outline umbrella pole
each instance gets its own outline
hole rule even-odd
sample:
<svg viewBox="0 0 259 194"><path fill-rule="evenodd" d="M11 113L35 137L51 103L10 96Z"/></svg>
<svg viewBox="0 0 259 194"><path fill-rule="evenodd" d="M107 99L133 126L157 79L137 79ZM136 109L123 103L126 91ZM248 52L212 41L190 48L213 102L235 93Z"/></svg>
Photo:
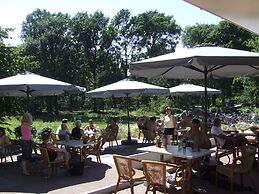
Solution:
<svg viewBox="0 0 259 194"><path fill-rule="evenodd" d="M30 112L29 111L29 89L27 86L26 97L26 111Z"/></svg>
<svg viewBox="0 0 259 194"><path fill-rule="evenodd" d="M130 127L130 123L129 119L130 121L129 114L129 98L127 94L127 104L126 102L127 106L127 116L128 130L128 135L127 140L130 141L131 141L131 136Z"/></svg>
<svg viewBox="0 0 259 194"><path fill-rule="evenodd" d="M129 118L130 120L129 113L129 97L127 93L126 105L127 107L127 113L128 129L128 135L127 140L122 140L121 143L123 145L134 145L138 143L138 141L133 139L131 139L130 123Z"/></svg>
<svg viewBox="0 0 259 194"><path fill-rule="evenodd" d="M205 90L204 97L204 119L205 129L204 129L207 133L208 128L207 130L207 115L208 117L207 113L208 111L207 108L208 110L208 106L207 91L207 72L208 74L207 70L207 66L205 66L204 69L204 86Z"/></svg>

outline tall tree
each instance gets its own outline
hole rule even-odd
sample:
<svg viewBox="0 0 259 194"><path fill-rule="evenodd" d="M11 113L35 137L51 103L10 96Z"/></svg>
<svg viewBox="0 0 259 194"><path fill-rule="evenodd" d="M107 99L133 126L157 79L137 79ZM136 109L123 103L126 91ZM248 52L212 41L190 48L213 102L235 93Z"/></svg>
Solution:
<svg viewBox="0 0 259 194"><path fill-rule="evenodd" d="M70 18L68 14L56 13L51 14L51 13L45 10L36 9L35 11L28 15L22 25L22 29L21 36L24 42L25 42L26 54L30 56L34 56L39 62L40 66L37 72L42 75L63 81L65 81L76 84L79 84L76 78L73 66L71 59L72 52L70 52L71 43L70 39L69 26L69 22ZM49 97L48 99L47 108L49 112L53 112L53 104L57 109L57 99Z"/></svg>
<svg viewBox="0 0 259 194"><path fill-rule="evenodd" d="M71 71L70 50L70 38L68 29L69 19L70 19L67 14L57 13L51 14L49 11L37 9L26 17L26 21L22 25L22 32L21 37L25 43L26 49L26 54L33 56L39 61L40 65L38 72L46 76L61 80L70 82L74 82L73 75Z"/></svg>
<svg viewBox="0 0 259 194"><path fill-rule="evenodd" d="M77 54L76 55L78 65L80 65L80 73L85 79L86 85L89 89L93 89L99 86L104 84L102 80L103 78L107 82L112 82L114 76L118 75L119 71L119 67L114 63L112 55L112 45L114 34L114 30L109 24L109 18L105 17L103 13L98 11L93 14L81 13L76 14L72 19L70 28L72 34L73 44Z"/></svg>
<svg viewBox="0 0 259 194"><path fill-rule="evenodd" d="M134 33L138 40L137 41L138 51L142 53L145 57L152 57L164 54L175 51L175 48L179 40L181 30L180 26L176 24L176 22L172 16L167 16L163 13L160 13L156 11L150 11L143 13L133 17L133 29Z"/></svg>
<svg viewBox="0 0 259 194"><path fill-rule="evenodd" d="M129 64L136 53L136 36L134 36L133 30L132 17L130 11L125 9L122 9L115 15L111 22L111 24L113 27L115 31L115 35L116 35L114 39L113 45L115 52L115 59L117 63L118 64L119 64L124 76L125 76L126 78L129 65Z"/></svg>

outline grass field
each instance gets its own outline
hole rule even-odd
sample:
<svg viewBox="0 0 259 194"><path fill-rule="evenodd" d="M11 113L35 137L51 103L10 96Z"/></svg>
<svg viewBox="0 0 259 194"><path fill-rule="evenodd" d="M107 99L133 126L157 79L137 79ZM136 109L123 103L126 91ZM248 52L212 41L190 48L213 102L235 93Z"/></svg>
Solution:
<svg viewBox="0 0 259 194"><path fill-rule="evenodd" d="M77 115L49 116L41 116L43 115L38 116L34 116L33 121L33 125L32 125L35 130L34 135L34 139L39 142L39 137L38 139L39 134L43 128L51 128L55 134L56 130L60 125L62 118L68 118L68 126L70 133L74 125L74 121L78 119L82 121L82 126L84 127L88 125L88 119L93 118L95 125L98 129L102 129L106 127L107 125L107 121L109 120L107 115L103 116L104 115L89 115L93 117L91 117L83 115L75 114ZM12 139L16 139L17 138L14 132L16 127L18 127L20 124L21 117L10 117L5 119L6 124L2 124L1 126L7 128L6 132L8 136ZM119 126L118 140L119 139L123 139L127 138L128 130L127 119L124 115L120 116L116 115L118 121L117 122ZM133 137L137 137L138 133L138 129L136 124L135 121L135 117L132 117L130 122L131 136Z"/></svg>

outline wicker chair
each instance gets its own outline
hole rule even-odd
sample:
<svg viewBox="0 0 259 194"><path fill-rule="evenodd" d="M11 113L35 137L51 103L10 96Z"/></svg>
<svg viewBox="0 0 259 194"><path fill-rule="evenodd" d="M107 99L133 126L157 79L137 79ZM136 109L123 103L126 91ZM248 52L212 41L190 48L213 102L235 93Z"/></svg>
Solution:
<svg viewBox="0 0 259 194"><path fill-rule="evenodd" d="M256 191L255 183L251 175L251 173L256 152L256 148L253 146L247 145L249 146L244 146L240 148L242 156L241 156L235 159L241 161L241 163L237 164L236 163L225 165L218 165L216 169L216 186L217 184L218 173L226 176L230 179L230 192L233 193L233 181L234 175L239 174L241 179L241 185L243 185L243 175L248 175L252 184L254 190Z"/></svg>
<svg viewBox="0 0 259 194"><path fill-rule="evenodd" d="M233 158L237 157L236 156L236 152L237 152L236 148L230 149L226 149L221 147L219 143L216 135L213 135L213 137L215 141L216 148L215 159L217 160L221 160L219 159L225 157L223 156L228 157L228 164L232 163L231 162L230 156L228 155L233 154Z"/></svg>
<svg viewBox="0 0 259 194"><path fill-rule="evenodd" d="M89 146L84 149L84 154L85 156L90 155L95 155L97 160L97 162L101 163L101 159L100 156L102 152L101 148L102 150L103 140L102 138L99 138L97 142L94 146Z"/></svg>
<svg viewBox="0 0 259 194"><path fill-rule="evenodd" d="M12 146L10 143L10 145L6 145L3 149L4 150L1 154L0 152L1 163L2 163L4 159L5 163L7 161L7 157L11 157L10 158L13 163L12 152L12 148L11 150Z"/></svg>
<svg viewBox="0 0 259 194"><path fill-rule="evenodd" d="M182 165L178 165L170 163L158 162L154 161L142 160L143 168L145 176L147 181L147 185L146 194L150 191L156 192L156 190L161 190L161 188L164 193L168 193L169 190L176 187L183 187L184 181L184 177L183 177L185 173L183 172L184 168L184 166ZM167 178L166 167L171 167L175 168L175 173L174 173L170 175L170 179Z"/></svg>
<svg viewBox="0 0 259 194"><path fill-rule="evenodd" d="M119 184L121 181L125 181L130 183L131 193L134 193L134 188L133 190L134 182L140 181L144 181L145 179L145 175L144 177L143 171L135 169L132 166L132 162L141 162L140 160L134 159L129 157L118 155L113 154L113 156L117 171L118 175L118 179L116 187L114 193L117 193L119 185Z"/></svg>
<svg viewBox="0 0 259 194"><path fill-rule="evenodd" d="M48 168L48 178L50 177L51 169L54 170L55 167L55 171L57 166L66 166L66 162L64 158L64 160L58 160L50 161L47 148L39 147L43 161L45 162Z"/></svg>

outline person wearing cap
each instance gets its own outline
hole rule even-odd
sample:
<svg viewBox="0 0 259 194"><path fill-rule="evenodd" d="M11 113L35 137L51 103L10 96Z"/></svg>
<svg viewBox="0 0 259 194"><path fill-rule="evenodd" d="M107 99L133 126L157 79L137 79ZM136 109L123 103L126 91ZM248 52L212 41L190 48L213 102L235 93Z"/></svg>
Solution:
<svg viewBox="0 0 259 194"><path fill-rule="evenodd" d="M75 127L72 129L71 138L76 140L80 140L83 134L83 130L81 129L82 123L81 125L81 120L76 120L75 123Z"/></svg>
<svg viewBox="0 0 259 194"><path fill-rule="evenodd" d="M172 114L172 109L171 107L167 107L165 110L165 114L164 118L162 122L164 127L164 134L167 138L167 141L170 146L171 143L172 136L174 133L174 131L176 127L177 122L177 118Z"/></svg>

